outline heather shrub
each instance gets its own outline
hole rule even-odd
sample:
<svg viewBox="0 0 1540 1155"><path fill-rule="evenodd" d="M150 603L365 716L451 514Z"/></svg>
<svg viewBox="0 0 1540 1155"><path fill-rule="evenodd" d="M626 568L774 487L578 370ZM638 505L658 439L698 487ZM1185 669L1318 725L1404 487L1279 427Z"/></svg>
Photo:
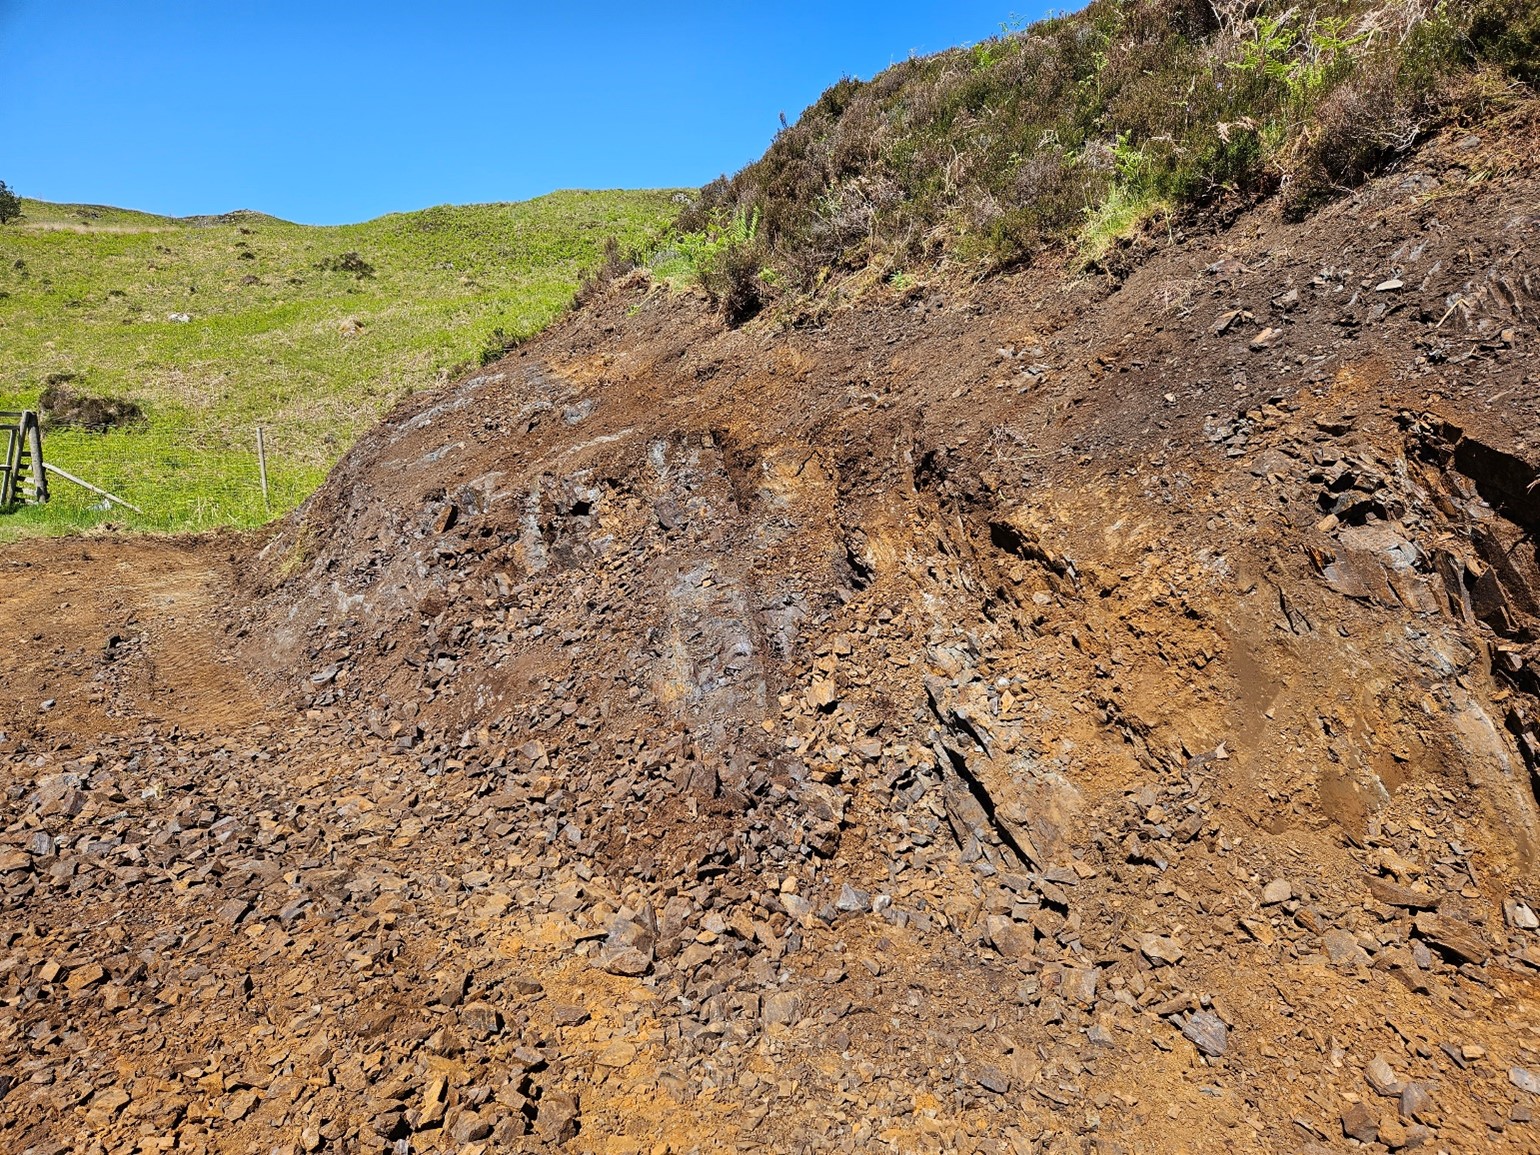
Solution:
<svg viewBox="0 0 1540 1155"><path fill-rule="evenodd" d="M762 255L756 244L727 246L701 268L701 282L729 327L741 325L759 312L765 302L765 286L762 278Z"/></svg>
<svg viewBox="0 0 1540 1155"><path fill-rule="evenodd" d="M623 251L617 240L612 236L605 239L600 265L582 275L574 295L574 307L581 307L600 295L606 288L638 267L639 263L635 254Z"/></svg>
<svg viewBox="0 0 1540 1155"><path fill-rule="evenodd" d="M1540 5L1533 0L1478 0L1470 17L1469 37L1473 52L1531 86L1540 85Z"/></svg>

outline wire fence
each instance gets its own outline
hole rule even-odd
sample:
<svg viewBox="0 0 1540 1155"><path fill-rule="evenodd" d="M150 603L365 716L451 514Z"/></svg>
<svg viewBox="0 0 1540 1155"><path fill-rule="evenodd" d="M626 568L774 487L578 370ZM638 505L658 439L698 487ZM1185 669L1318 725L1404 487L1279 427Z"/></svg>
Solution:
<svg viewBox="0 0 1540 1155"><path fill-rule="evenodd" d="M295 460L287 452L282 431L263 429L263 453L259 455L257 427L217 430L133 426L96 433L67 428L43 433L43 461L115 497L116 502L69 480L55 470L49 472L50 501L44 506L20 507L7 516L18 522L61 527L82 527L109 521L144 529L183 531L259 525L298 506L324 480L325 466Z"/></svg>

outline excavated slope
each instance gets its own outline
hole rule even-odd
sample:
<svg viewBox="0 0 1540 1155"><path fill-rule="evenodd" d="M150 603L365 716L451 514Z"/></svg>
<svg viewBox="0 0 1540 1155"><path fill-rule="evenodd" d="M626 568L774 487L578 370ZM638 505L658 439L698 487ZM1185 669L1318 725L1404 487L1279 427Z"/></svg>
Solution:
<svg viewBox="0 0 1540 1155"><path fill-rule="evenodd" d="M157 545L141 582L119 547L35 546L11 552L3 678L50 696L10 706L0 943L0 1145L15 1151L926 1151L1535 1150L1540 1071L1540 735L1539 179L1523 163L1538 135L1529 116L1436 141L1403 167L1298 226L1261 207L1221 233L1163 238L1120 284L1029 272L980 285L922 287L797 328L762 320L736 331L638 275L503 361L395 413L349 455L321 492L266 540ZM69 629L51 622L26 581L71 566L80 610Z"/></svg>

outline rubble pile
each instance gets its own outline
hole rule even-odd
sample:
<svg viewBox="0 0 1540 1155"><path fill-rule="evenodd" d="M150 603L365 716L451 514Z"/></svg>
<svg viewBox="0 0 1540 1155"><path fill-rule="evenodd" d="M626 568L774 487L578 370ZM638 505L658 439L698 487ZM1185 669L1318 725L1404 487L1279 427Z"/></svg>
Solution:
<svg viewBox="0 0 1540 1155"><path fill-rule="evenodd" d="M143 547L34 543L0 557L13 575L0 676L24 690L0 712L6 788L0 847L0 1145L30 1155L99 1152L886 1151L985 1152L1536 1150L1540 1071L1540 566L1533 233L1540 188L1463 140L1445 141L1302 226L1257 209L1220 235L1178 239L1149 252L1123 283L1020 278L906 290L803 325L768 317L731 333L700 302L669 295L639 273L502 361L399 409L350 455L315 499L265 537Z"/></svg>

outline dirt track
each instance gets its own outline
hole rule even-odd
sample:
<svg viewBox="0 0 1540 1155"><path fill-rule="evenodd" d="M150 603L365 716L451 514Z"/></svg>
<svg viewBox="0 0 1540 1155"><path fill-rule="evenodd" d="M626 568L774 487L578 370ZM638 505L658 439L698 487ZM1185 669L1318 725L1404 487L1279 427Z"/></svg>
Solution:
<svg viewBox="0 0 1540 1155"><path fill-rule="evenodd" d="M1540 1049L1536 772L1540 762L1540 582L1534 178L1502 172L1520 122L1502 144L1448 140L1301 227L1259 210L1230 229L1143 252L1120 283L1026 275L981 286L930 287L790 326L725 332L700 303L670 299L638 278L491 369L391 415L305 508L262 541L37 543L5 551L0 637L8 775L0 949L0 1145L15 1151L718 1151L1531 1150Z"/></svg>

